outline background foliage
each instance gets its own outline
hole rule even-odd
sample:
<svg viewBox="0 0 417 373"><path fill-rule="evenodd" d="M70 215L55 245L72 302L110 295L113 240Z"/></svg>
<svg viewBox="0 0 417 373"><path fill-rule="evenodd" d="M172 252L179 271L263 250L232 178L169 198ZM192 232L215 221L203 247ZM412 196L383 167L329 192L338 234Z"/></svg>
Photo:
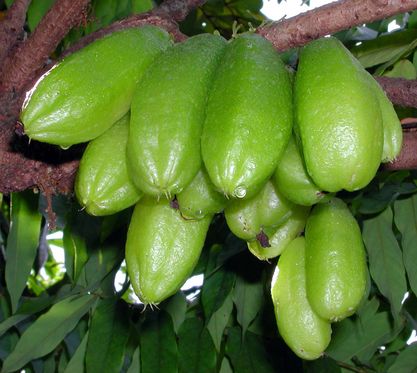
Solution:
<svg viewBox="0 0 417 373"><path fill-rule="evenodd" d="M380 172L367 188L354 193L340 193L360 223L368 255L369 277L367 296L356 314L333 326L332 341L323 358L313 362L303 362L288 349L277 332L270 295L270 281L277 259L261 263L247 251L245 243L231 234L222 215L216 217L209 231L203 253L193 275L205 275L203 284L178 293L154 309L145 308L134 299L127 280L114 287L124 272L124 245L131 209L106 218L95 218L84 213L72 198L57 196L53 202L57 218L57 230L63 231L63 238L47 239L45 201L41 195L30 191L2 196L0 214L0 356L3 373L23 369L27 372L223 372L331 372L375 372L404 373L417 372L417 342L411 343L410 336L415 336L417 327L417 171ZM372 74L413 79L417 78L417 11L342 32L337 35ZM231 35L234 21L245 29L265 21L260 12L261 0L209 0L204 6L191 13L181 25L181 30L189 35L217 30L227 37ZM91 5L89 20L85 27L74 30L64 39L57 53L84 35L130 14L150 10L154 4L149 0L94 0ZM54 0L32 0L27 17L27 31L31 33ZM56 262L50 248L52 244L65 248L65 265ZM415 109L397 108L400 117L416 117ZM287 63L295 64L297 50L282 54ZM400 29L388 33L388 24L394 20ZM3 11L12 1L0 4Z"/></svg>

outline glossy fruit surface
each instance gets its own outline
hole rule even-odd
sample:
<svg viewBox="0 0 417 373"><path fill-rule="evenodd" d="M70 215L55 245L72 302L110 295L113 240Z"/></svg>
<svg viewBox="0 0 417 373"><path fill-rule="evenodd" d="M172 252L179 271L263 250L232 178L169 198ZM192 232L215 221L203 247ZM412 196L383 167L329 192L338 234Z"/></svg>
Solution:
<svg viewBox="0 0 417 373"><path fill-rule="evenodd" d="M323 38L310 43L301 51L294 87L294 99L296 118L296 132L301 141L304 158L308 173L317 186L324 191L335 192L344 189L352 191L365 187L375 175L381 160L383 144L383 132L381 111L371 83L364 75L364 71L346 48L336 38Z"/></svg>
<svg viewBox="0 0 417 373"><path fill-rule="evenodd" d="M305 233L306 241L306 261L307 295L311 305L317 314L330 321L337 321L353 314L356 310L364 294L366 285L366 265L365 252L360 229L357 222L344 202L336 197L329 201L315 206L312 211L307 221Z"/></svg>
<svg viewBox="0 0 417 373"><path fill-rule="evenodd" d="M201 166L200 140L208 91L212 82L214 73L227 42L222 37L210 34L202 34L189 38L185 42L177 44L160 55L146 73L138 88L132 101L128 156L130 171L133 180L138 188L151 195L172 197L192 181Z"/></svg>
<svg viewBox="0 0 417 373"><path fill-rule="evenodd" d="M191 273L199 258L212 217L208 216L199 220L184 220L177 209L172 208L169 201L165 199L156 200L150 197L144 197L136 204L130 223L127 238L125 255L128 275L135 292L142 302L146 304L157 304L177 292Z"/></svg>
<svg viewBox="0 0 417 373"><path fill-rule="evenodd" d="M277 227L287 220L290 216L294 205L278 193L271 181L268 181L262 189L254 197L246 199L236 199L229 202L224 211L227 224L231 231L238 237L248 241L256 240L258 234L266 235L266 237L274 233Z"/></svg>
<svg viewBox="0 0 417 373"><path fill-rule="evenodd" d="M228 45L218 70L208 99L206 120L204 126L201 145L203 161L210 177L217 189L225 195L238 198L250 197L255 195L272 174L290 136L292 125L292 98L289 74L272 44L259 35L247 33L240 35Z"/></svg>
<svg viewBox="0 0 417 373"><path fill-rule="evenodd" d="M140 78L145 70L159 53L171 45L170 38L166 32L154 26L144 26L139 28L133 28L115 32L95 41L84 48L66 57L45 74L41 78L30 92L22 110L21 117L25 133L32 139L66 147L93 139L105 131L115 122L128 112L133 93Z"/></svg>
<svg viewBox="0 0 417 373"><path fill-rule="evenodd" d="M401 124L393 105L384 92L376 80L372 76L368 74L369 77L372 82L377 99L378 99L382 115L384 138L384 143L381 161L385 163L394 161L401 151L403 135Z"/></svg>
<svg viewBox="0 0 417 373"><path fill-rule="evenodd" d="M308 174L305 168L304 161L292 135L287 146L279 162L272 179L278 190L289 200L299 205L310 206L320 201L325 195L314 183Z"/></svg>
<svg viewBox="0 0 417 373"><path fill-rule="evenodd" d="M272 280L271 291L277 323L280 334L288 345L296 355L303 359L310 360L316 359L320 357L329 344L331 336L331 328L330 323L319 317L312 309L307 299L306 292L305 257L305 240L302 236L291 242L287 248L280 257Z"/></svg>
<svg viewBox="0 0 417 373"><path fill-rule="evenodd" d="M131 181L128 174L126 162L126 149L130 117L126 115L104 133L89 143L81 159L75 182L75 192L78 200L89 214L99 216L112 214L120 211L135 204L144 193L138 191Z"/></svg>
<svg viewBox="0 0 417 373"><path fill-rule="evenodd" d="M221 212L227 204L226 198L215 190L213 185L204 169L200 169L200 170L189 185L180 193L176 196L181 214L186 218L191 219L200 219L206 216Z"/></svg>
<svg viewBox="0 0 417 373"><path fill-rule="evenodd" d="M272 235L270 235L268 242L269 246L262 245L258 240L247 242L247 245L252 254L261 260L267 260L275 257L281 254L292 241L304 230L306 222L310 209L309 207L301 206L294 206L291 214L287 221L280 225Z"/></svg>

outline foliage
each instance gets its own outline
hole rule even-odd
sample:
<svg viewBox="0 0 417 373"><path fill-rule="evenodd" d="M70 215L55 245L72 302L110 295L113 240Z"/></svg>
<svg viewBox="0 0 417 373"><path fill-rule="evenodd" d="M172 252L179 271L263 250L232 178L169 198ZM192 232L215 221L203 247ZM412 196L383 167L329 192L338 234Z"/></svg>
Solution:
<svg viewBox="0 0 417 373"><path fill-rule="evenodd" d="M412 372L417 370L416 343L408 344L409 337L417 328L417 249L417 173L413 171L385 172L381 171L368 187L355 193L338 193L346 201L360 223L368 255L369 273L367 296L356 314L335 325L331 342L324 357L314 362L302 362L286 346L277 332L270 296L270 282L277 259L262 263L249 253L245 243L231 234L222 215L216 217L210 229L202 255L193 275L204 275L204 283L179 292L154 309L144 307L135 300L127 280L119 280L124 271L124 241L132 209L107 217L95 218L88 215L70 198L54 196L53 207L57 215L57 230L63 232L63 239L46 239L43 229L46 203L42 196L33 192L15 193L0 199L0 355L3 373L23 369L27 372L178 372L275 372L279 371L334 372ZM414 78L417 74L417 12L394 17L401 29L387 33L389 19L349 30L337 35L373 74ZM218 30L226 36L231 35L234 20L245 27L258 25L264 18L259 12L261 2L257 0L211 0L190 15L180 27L188 34ZM132 13L149 9L151 2L133 1L94 0L90 20L85 28L74 31L64 40L61 48L70 44L83 35ZM27 28L32 31L52 2L33 0L28 13ZM65 248L65 274L61 273L49 247L54 244ZM399 116L415 116L415 109L398 109ZM54 280L52 284L38 276L43 270ZM295 61L296 51L285 54L288 61Z"/></svg>

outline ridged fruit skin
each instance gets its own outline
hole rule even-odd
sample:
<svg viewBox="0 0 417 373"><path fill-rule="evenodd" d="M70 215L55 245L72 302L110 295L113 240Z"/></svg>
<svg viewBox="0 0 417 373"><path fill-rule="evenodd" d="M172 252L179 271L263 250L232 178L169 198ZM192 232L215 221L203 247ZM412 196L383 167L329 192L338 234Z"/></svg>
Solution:
<svg viewBox="0 0 417 373"><path fill-rule="evenodd" d="M325 195L314 183L308 174L305 167L304 160L292 135L275 171L272 179L277 188L287 199L296 204L307 206L311 206L314 204L319 202Z"/></svg>
<svg viewBox="0 0 417 373"><path fill-rule="evenodd" d="M383 150L381 160L384 163L395 161L401 150L403 139L403 135L401 123L391 101L389 100L379 84L369 73L368 75L372 82L377 99L378 99L382 115L384 139Z"/></svg>
<svg viewBox="0 0 417 373"><path fill-rule="evenodd" d="M165 195L169 198L180 191L193 180L201 166L200 140L208 91L213 80L213 76L227 43L223 37L210 34L201 34L190 38L168 50L157 58L151 68L147 71L134 96L131 109L131 123L128 147L128 156L130 171L133 180L137 187L146 193L155 196Z"/></svg>
<svg viewBox="0 0 417 373"><path fill-rule="evenodd" d="M331 336L331 327L330 323L324 320L314 312L307 299L306 292L305 255L305 241L304 237L299 237L292 241L280 257L272 280L271 291L277 323L280 334L286 343L296 355L305 360L313 360L319 358L327 347L330 342Z"/></svg>
<svg viewBox="0 0 417 373"><path fill-rule="evenodd" d="M336 192L342 189L352 191L360 189L367 185L375 175L380 163L383 147L383 131L381 111L373 88L362 68L347 49L336 39L331 37L315 40L304 47L300 55L294 88L294 100L296 117L295 128L302 144L303 155L308 173L317 186L324 191Z"/></svg>
<svg viewBox="0 0 417 373"><path fill-rule="evenodd" d="M181 214L188 219L200 219L208 215L213 215L222 211L228 202L225 197L216 191L205 170L201 168L190 184L187 185L183 191L176 196Z"/></svg>
<svg viewBox="0 0 417 373"><path fill-rule="evenodd" d="M290 136L292 127L292 92L289 74L272 44L259 35L247 33L239 36L228 45L221 64L217 71L207 104L207 114L201 142L203 160L211 180L219 191L225 195L239 198L250 197L256 194L273 173Z"/></svg>
<svg viewBox="0 0 417 373"><path fill-rule="evenodd" d="M95 41L84 48L66 57L43 76L31 91L21 113L21 120L24 125L24 132L32 139L58 145L65 148L77 143L85 142L98 136L129 111L133 93L142 74L158 54L171 45L170 36L164 31L154 26L144 26L140 28L133 28L115 32Z"/></svg>
<svg viewBox="0 0 417 373"><path fill-rule="evenodd" d="M367 272L365 252L360 229L357 222L344 202L336 197L327 202L318 204L313 209L307 221L305 232L306 246L306 260L307 294L310 303L315 312L323 318L330 321L338 321L353 314L356 310L365 292Z"/></svg>
<svg viewBox="0 0 417 373"><path fill-rule="evenodd" d="M125 256L128 274L134 290L140 300L146 304L157 304L177 292L192 272L199 258L212 217L208 216L199 220L187 220L181 217L180 212L170 206L170 201L163 199L158 200L147 196L139 201L134 210L128 230Z"/></svg>
<svg viewBox="0 0 417 373"><path fill-rule="evenodd" d="M261 260L267 260L276 257L281 254L292 241L304 230L310 209L309 207L297 205L293 207L292 212L288 220L278 227L276 231L269 237L269 247L263 247L258 240L247 242L247 246L251 253Z"/></svg>
<svg viewBox="0 0 417 373"><path fill-rule="evenodd" d="M104 133L89 143L81 159L76 178L75 185L75 191L77 198L80 203L90 215L100 216L113 214L133 205L139 200L143 193L137 190L131 181L127 171L126 158L126 149L130 118L129 113L118 121Z"/></svg>
<svg viewBox="0 0 417 373"><path fill-rule="evenodd" d="M256 195L251 198L246 199L236 199L229 202L224 211L227 224L234 235L247 241L251 241L256 239L258 234L264 234L268 237L274 233L277 227L286 221L291 216L294 205L278 193L271 181L268 181L260 191Z"/></svg>

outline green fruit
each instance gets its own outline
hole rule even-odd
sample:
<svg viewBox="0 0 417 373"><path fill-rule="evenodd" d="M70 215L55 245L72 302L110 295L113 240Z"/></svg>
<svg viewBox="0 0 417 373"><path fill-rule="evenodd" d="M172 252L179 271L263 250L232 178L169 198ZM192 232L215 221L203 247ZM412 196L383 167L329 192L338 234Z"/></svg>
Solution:
<svg viewBox="0 0 417 373"><path fill-rule="evenodd" d="M342 200L334 198L329 201L315 206L307 221L305 233L306 243L306 260L307 294L311 306L320 317L333 321L337 321L353 314L356 310L365 292L367 271L364 247L359 226L346 205Z"/></svg>
<svg viewBox="0 0 417 373"><path fill-rule="evenodd" d="M199 258L212 217L208 216L199 220L185 220L177 209L172 208L169 201L165 199L157 200L150 197L144 197L139 201L134 210L128 230L125 255L127 270L133 289L142 302L146 304L157 304L177 292L192 272Z"/></svg>
<svg viewBox="0 0 417 373"><path fill-rule="evenodd" d="M145 70L159 53L170 45L169 35L164 31L154 26L144 26L140 28L133 28L115 32L100 39L90 44L81 50L65 58L45 74L41 78L29 93L21 114L21 120L24 125L25 133L32 139L66 147L93 139L105 131L129 110L133 93L140 78Z"/></svg>
<svg viewBox="0 0 417 373"><path fill-rule="evenodd" d="M89 214L99 216L113 214L133 205L139 200L143 193L137 190L129 178L126 163L126 149L130 117L126 115L104 133L89 143L81 159L75 182L75 192L78 200Z"/></svg>
<svg viewBox="0 0 417 373"><path fill-rule="evenodd" d="M331 338L331 327L330 323L324 320L317 315L311 307L307 299L306 292L305 251L305 241L303 237L299 237L292 241L288 246L279 259L272 281L271 290L277 323L280 334L284 340L296 355L303 359L310 360L319 358L327 347Z"/></svg>
<svg viewBox="0 0 417 373"><path fill-rule="evenodd" d="M249 33L240 35L228 45L221 64L218 69L208 101L207 112L201 143L203 160L211 180L219 191L228 196L240 198L254 196L271 176L286 145L290 136L292 127L292 108L291 85L289 75L279 56L270 43L261 36Z"/></svg>
<svg viewBox="0 0 417 373"><path fill-rule="evenodd" d="M369 74L367 74L372 82L377 99L378 99L382 115L384 140L382 156L381 161L385 163L394 161L401 151L403 135L401 123L391 102L376 80Z"/></svg>
<svg viewBox="0 0 417 373"><path fill-rule="evenodd" d="M247 199L236 199L230 202L226 207L224 212L227 223L231 231L238 237L247 241L251 241L257 239L267 241L268 237L274 233L277 227L285 222L289 218L293 211L294 205L278 193L271 181L268 181L258 194L251 198Z"/></svg>
<svg viewBox="0 0 417 373"><path fill-rule="evenodd" d="M309 207L301 206L294 206L291 215L286 222L279 226L275 232L269 238L269 246L265 247L257 240L247 242L247 245L252 254L261 260L267 260L276 257L281 254L292 241L304 230L306 222L310 209Z"/></svg>
<svg viewBox="0 0 417 373"><path fill-rule="evenodd" d="M273 181L279 191L290 201L300 205L310 206L320 201L325 195L314 183L306 171L304 161L293 137L291 137L287 146L280 160L273 176Z"/></svg>
<svg viewBox="0 0 417 373"><path fill-rule="evenodd" d="M380 107L373 88L363 69L346 48L336 38L322 38L308 44L301 52L294 88L294 101L296 109L296 132L301 141L304 158L308 173L316 185L324 191L335 192L344 189L351 191L357 190L367 185L375 175L381 160L383 145L383 131Z"/></svg>
<svg viewBox="0 0 417 373"><path fill-rule="evenodd" d="M208 91L213 79L213 75L227 43L222 37L209 34L203 34L192 37L161 54L147 72L140 84L132 102L131 115L131 123L128 147L128 159L132 178L137 187L147 193L158 197L164 195L169 198L180 191L191 182L201 167L200 140Z"/></svg>
<svg viewBox="0 0 417 373"><path fill-rule="evenodd" d="M221 212L224 208L227 202L224 196L217 192L204 169L200 169L200 170L190 184L180 193L176 195L180 211L183 216L188 219L200 219L206 216Z"/></svg>

